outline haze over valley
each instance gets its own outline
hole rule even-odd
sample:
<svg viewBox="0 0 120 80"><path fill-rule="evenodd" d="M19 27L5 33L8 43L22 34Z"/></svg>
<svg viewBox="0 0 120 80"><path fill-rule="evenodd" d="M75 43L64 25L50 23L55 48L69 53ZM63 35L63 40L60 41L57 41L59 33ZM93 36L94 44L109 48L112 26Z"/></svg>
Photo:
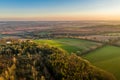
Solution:
<svg viewBox="0 0 120 80"><path fill-rule="evenodd" d="M120 80L120 63L119 65L120 57L120 0L1 0L0 3L0 80Z"/></svg>

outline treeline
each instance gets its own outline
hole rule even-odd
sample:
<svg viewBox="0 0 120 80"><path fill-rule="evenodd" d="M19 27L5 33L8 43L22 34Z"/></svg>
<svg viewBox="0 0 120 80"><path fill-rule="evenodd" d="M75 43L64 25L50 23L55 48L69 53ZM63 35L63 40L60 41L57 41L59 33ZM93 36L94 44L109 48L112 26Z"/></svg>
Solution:
<svg viewBox="0 0 120 80"><path fill-rule="evenodd" d="M7 44L2 44L0 47L0 80L115 80L114 76L111 74L96 67L92 65L88 61L81 58L82 57L77 56L74 54L69 54L63 50L49 45L39 45L28 40L26 41L12 40L11 43Z"/></svg>

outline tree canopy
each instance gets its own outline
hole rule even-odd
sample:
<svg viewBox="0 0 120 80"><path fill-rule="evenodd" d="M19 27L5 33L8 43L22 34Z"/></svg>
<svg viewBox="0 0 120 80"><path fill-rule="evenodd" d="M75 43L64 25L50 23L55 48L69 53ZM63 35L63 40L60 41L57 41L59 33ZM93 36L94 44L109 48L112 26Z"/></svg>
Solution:
<svg viewBox="0 0 120 80"><path fill-rule="evenodd" d="M69 54L63 50L59 48L54 47L49 45L39 45L36 43L31 42L33 41L22 41L16 40L18 41L12 41L11 44L4 44L0 45L0 80L115 80L115 77L111 74L94 66L88 61L84 59L81 58L81 57L74 54Z"/></svg>

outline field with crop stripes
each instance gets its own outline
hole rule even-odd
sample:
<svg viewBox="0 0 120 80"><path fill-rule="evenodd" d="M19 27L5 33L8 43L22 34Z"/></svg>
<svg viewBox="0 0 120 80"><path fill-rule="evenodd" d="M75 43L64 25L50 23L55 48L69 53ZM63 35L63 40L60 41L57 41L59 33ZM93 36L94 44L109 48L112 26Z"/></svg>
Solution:
<svg viewBox="0 0 120 80"><path fill-rule="evenodd" d="M65 38L61 38L63 39L59 39L45 40L34 40L34 42L41 44L47 44L57 47L59 47L65 50L70 53L76 53L80 54L85 51L89 51L89 50L97 48L97 47L103 45L100 43L95 42L84 40L77 39Z"/></svg>
<svg viewBox="0 0 120 80"><path fill-rule="evenodd" d="M112 73L116 76L118 80L120 80L120 61L119 63L120 59L120 47L110 46L105 46L101 48L87 54L83 56L84 58L88 60L95 65L99 67Z"/></svg>

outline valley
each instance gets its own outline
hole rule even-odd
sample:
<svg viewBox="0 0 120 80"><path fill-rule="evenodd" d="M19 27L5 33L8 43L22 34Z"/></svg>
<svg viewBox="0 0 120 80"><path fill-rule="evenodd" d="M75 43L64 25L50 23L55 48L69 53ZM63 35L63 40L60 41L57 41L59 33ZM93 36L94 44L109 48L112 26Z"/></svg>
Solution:
<svg viewBox="0 0 120 80"><path fill-rule="evenodd" d="M94 65L113 74L117 79L118 80L120 79L119 70L120 64L119 66L120 48L120 22L116 22L106 21L105 22L101 21L59 21L52 21L44 22L36 21L28 22L30 21L24 22L16 22L12 21L14 22L1 22L0 27L0 45L3 46L8 43L6 41L10 42L19 40L21 42L31 41L31 42L42 46L46 46L59 48L63 50L70 55L72 55L74 54L85 59L89 61ZM46 71L46 70L42 72L39 78L43 77L42 74L46 74L44 76L47 80ZM48 78L52 78L52 73L49 73L49 71L47 71L50 77ZM39 55L32 55L33 59L37 57ZM23 52L20 49L20 53L18 49L19 54ZM22 55L19 59L24 59ZM26 58L30 57L28 53ZM20 47L18 47L14 49L16 50ZM30 74L28 75L33 75L29 72ZM28 48L33 49L35 48L30 48L30 47ZM36 52L35 50L35 52L33 51L35 54ZM23 78L25 77L27 76L23 76ZM22 68L21 66L20 71ZM17 66L19 65L17 64L16 64ZM23 74L22 71L21 74ZM54 78L56 78L55 75ZM8 49L8 51L7 54L9 51ZM41 55L38 57L39 58ZM31 62L29 59L28 60ZM43 63L42 61L41 64ZM30 64L32 63L27 63ZM33 67L28 67L31 68Z"/></svg>

